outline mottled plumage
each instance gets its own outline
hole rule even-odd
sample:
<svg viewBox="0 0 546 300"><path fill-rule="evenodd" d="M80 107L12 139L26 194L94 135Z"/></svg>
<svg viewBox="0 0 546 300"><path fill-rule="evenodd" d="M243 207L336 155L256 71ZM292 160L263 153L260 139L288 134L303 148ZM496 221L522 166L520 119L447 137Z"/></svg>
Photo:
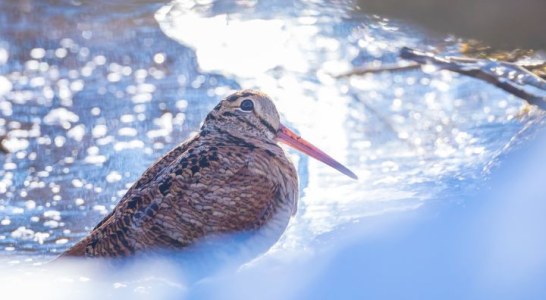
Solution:
<svg viewBox="0 0 546 300"><path fill-rule="evenodd" d="M169 152L148 169L128 191L111 213L98 224L89 235L65 252L62 256L114 257L161 249L180 250L196 243L205 237L244 232L262 235L271 243L275 242L285 229L291 216L296 212L298 193L297 175L294 167L277 143L281 132L285 127L280 124L278 112L268 96L258 91L246 90L235 93L223 100L208 114L199 133Z"/></svg>

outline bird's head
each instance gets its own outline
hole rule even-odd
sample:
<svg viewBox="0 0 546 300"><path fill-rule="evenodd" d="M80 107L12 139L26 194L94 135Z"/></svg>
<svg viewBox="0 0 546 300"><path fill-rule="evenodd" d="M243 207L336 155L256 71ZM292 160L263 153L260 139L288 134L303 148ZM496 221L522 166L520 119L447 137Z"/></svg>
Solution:
<svg viewBox="0 0 546 300"><path fill-rule="evenodd" d="M255 138L263 138L273 140L280 125L279 115L271 99L265 94L261 92L252 90L243 90L235 93L222 100L208 115L203 126L205 128L210 127L214 127L223 129L240 136Z"/></svg>
<svg viewBox="0 0 546 300"><path fill-rule="evenodd" d="M226 131L241 138L262 139L272 142L278 141L288 145L334 168L346 175L354 179L358 178L353 172L310 143L305 140L283 125L281 124L278 112L273 102L270 97L260 91L252 90L243 90L235 93L222 100L207 116L202 128L204 130L213 130Z"/></svg>

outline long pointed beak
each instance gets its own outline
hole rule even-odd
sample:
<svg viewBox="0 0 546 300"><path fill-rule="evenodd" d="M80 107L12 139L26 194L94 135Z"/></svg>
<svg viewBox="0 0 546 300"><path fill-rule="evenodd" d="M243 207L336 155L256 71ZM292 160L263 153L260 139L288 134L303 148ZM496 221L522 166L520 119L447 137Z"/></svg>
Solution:
<svg viewBox="0 0 546 300"><path fill-rule="evenodd" d="M356 180L358 178L353 172L313 145L296 134L285 126L281 124L276 137L277 140L286 144L316 159L334 168L344 174Z"/></svg>

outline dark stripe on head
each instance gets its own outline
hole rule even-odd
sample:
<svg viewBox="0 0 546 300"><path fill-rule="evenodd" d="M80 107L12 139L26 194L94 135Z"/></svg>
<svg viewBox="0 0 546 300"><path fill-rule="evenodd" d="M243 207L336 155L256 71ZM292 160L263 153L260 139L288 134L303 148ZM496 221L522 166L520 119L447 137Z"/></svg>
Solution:
<svg viewBox="0 0 546 300"><path fill-rule="evenodd" d="M268 130L274 134L277 134L277 132L273 126L264 119L260 117L259 116L260 121Z"/></svg>
<svg viewBox="0 0 546 300"><path fill-rule="evenodd" d="M247 92L242 92L240 96L241 97L246 97L256 95L256 93L255 92L245 91Z"/></svg>
<svg viewBox="0 0 546 300"><path fill-rule="evenodd" d="M235 117L237 116L232 112L228 111L225 112L224 113L223 111L222 116Z"/></svg>
<svg viewBox="0 0 546 300"><path fill-rule="evenodd" d="M236 94L233 94L227 97L225 100L229 102L233 102L237 100L239 97L239 93L234 93Z"/></svg>
<svg viewBox="0 0 546 300"><path fill-rule="evenodd" d="M248 120L246 118L242 117L239 116L231 112L226 112L222 113L222 116L228 116L236 118L239 121L245 123L251 127L257 130L258 130L258 128Z"/></svg>
<svg viewBox="0 0 546 300"><path fill-rule="evenodd" d="M229 102L233 102L237 100L238 98L251 96L256 95L258 95L258 93L254 91L250 91L247 90L243 91L237 92L227 97L225 100Z"/></svg>
<svg viewBox="0 0 546 300"><path fill-rule="evenodd" d="M253 124L249 121L243 118L239 118L238 116L238 120L245 123L256 130L258 130L258 128Z"/></svg>
<svg viewBox="0 0 546 300"><path fill-rule="evenodd" d="M217 131L226 136L230 142L234 143L239 146L249 148L247 149L253 150L257 147L251 143L250 143L243 139L233 135L227 131L217 128Z"/></svg>
<svg viewBox="0 0 546 300"><path fill-rule="evenodd" d="M238 120L247 124L253 128L257 129L257 127L249 121L243 117L241 117L231 112L227 111L227 112L222 113L222 116L234 117L238 119ZM271 133L276 134L277 132L273 126L264 119L258 116L259 119L263 126L267 128Z"/></svg>

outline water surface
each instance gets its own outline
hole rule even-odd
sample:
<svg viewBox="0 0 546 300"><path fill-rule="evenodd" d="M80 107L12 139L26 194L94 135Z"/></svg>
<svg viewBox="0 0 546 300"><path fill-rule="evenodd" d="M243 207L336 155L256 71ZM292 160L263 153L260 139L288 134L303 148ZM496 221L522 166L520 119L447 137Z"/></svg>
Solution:
<svg viewBox="0 0 546 300"><path fill-rule="evenodd" d="M240 88L258 88L273 96L283 122L354 170L361 178L356 182L300 154L290 151L300 175L301 196L298 213L277 245L259 260L290 261L290 257L310 257L326 245L335 244L348 227L363 226L372 220L412 215L426 204L465 205L468 195L474 194L510 150L529 139L543 126L543 113L529 108L519 99L482 82L432 68L338 79L334 76L361 65L378 66L397 62L400 48L436 49L445 54L458 54L456 38L429 35L425 31L403 23L353 11L351 1L175 1L171 3L147 1L129 2L28 1L0 3L0 134L8 134L4 144L12 153L0 155L0 265L32 265L50 260L84 236L114 206L128 188L149 165L196 130L206 113L223 97ZM153 280L150 285L162 291L162 285ZM139 280L134 285L122 283L137 290ZM86 287L86 280L74 281Z"/></svg>

